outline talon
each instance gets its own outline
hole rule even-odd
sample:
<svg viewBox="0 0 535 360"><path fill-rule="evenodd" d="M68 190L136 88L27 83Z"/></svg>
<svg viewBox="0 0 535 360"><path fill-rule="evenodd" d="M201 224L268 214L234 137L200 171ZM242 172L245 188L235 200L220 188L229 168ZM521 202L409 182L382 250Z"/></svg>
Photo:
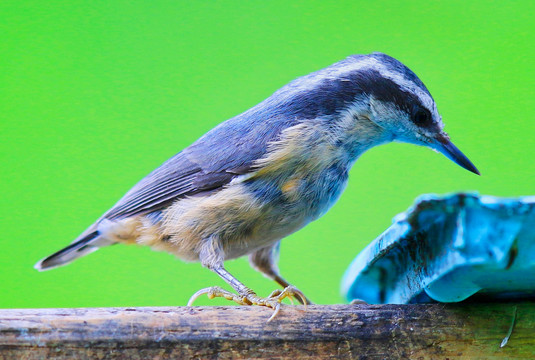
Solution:
<svg viewBox="0 0 535 360"><path fill-rule="evenodd" d="M279 314L280 310L281 304L278 302L275 306L273 314L270 317L267 322L268 323L270 322Z"/></svg>
<svg viewBox="0 0 535 360"><path fill-rule="evenodd" d="M189 299L187 306L192 306L196 299L205 294L211 299L219 297L234 301L240 305L253 305L264 306L275 310L268 320L269 323L280 313L281 303L286 297L294 304L293 298L300 300L304 305L306 311L307 300L303 293L293 286L289 286L281 290L279 289L275 290L266 298L259 297L256 293L249 289L238 294L233 293L216 286L213 287L205 288L198 291Z"/></svg>
<svg viewBox="0 0 535 360"><path fill-rule="evenodd" d="M198 291L191 296L187 304L187 306L192 306L195 300L204 294L209 294L211 288L205 288ZM207 296L210 298L210 295Z"/></svg>
<svg viewBox="0 0 535 360"><path fill-rule="evenodd" d="M290 300L290 301L292 305L295 305L293 298L291 296L287 298Z"/></svg>
<svg viewBox="0 0 535 360"><path fill-rule="evenodd" d="M306 310L308 302L306 296L298 289L293 286L287 286L277 297L279 302L283 300L284 298L288 297L292 303L293 305L293 301L292 298L294 297L300 301L304 305L305 309Z"/></svg>
<svg viewBox="0 0 535 360"><path fill-rule="evenodd" d="M213 299L216 297L222 297L228 300L232 300L241 305L250 305L245 302L241 297L228 291L216 286L213 287L205 288L198 291L194 294L192 296L189 300L187 306L191 306L196 299L205 294L207 295L209 299Z"/></svg>
<svg viewBox="0 0 535 360"><path fill-rule="evenodd" d="M300 299L304 306L306 311L308 303L306 296L298 289L294 287L292 287L292 296L293 296Z"/></svg>

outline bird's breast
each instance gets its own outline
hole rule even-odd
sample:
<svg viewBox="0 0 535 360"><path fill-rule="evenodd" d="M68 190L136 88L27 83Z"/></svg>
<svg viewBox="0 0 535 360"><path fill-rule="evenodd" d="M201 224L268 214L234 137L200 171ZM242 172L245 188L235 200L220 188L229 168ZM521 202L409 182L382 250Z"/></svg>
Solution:
<svg viewBox="0 0 535 360"><path fill-rule="evenodd" d="M252 195L262 204L282 212L288 217L303 217L307 223L321 217L338 199L346 186L348 178L348 167L336 162L324 167L311 167L308 163L296 167L284 174L282 172L272 176L253 177L243 184Z"/></svg>
<svg viewBox="0 0 535 360"><path fill-rule="evenodd" d="M162 212L162 219L158 224L163 242L159 241L151 246L174 253L181 258L187 260L197 260L200 247L204 240L216 237L222 244L225 259L236 258L266 247L300 229L307 224L323 215L337 200L345 187L349 168L346 162L340 160L340 148L336 147L320 125L312 123L302 123L284 130L280 139L270 145L264 157L256 161L253 172L236 179L218 191L179 199Z"/></svg>
<svg viewBox="0 0 535 360"><path fill-rule="evenodd" d="M237 258L268 246L300 229L326 212L339 197L347 181L347 173L335 165L314 173L298 171L283 177L273 177L269 176L253 177L240 183L231 184L218 192L186 198L178 200L162 212L161 219L158 224L160 236L158 241L147 245L154 248L171 252L185 260L197 260L200 247L204 239L217 238L221 242L225 259Z"/></svg>
<svg viewBox="0 0 535 360"><path fill-rule="evenodd" d="M266 155L256 162L256 172L243 183L255 196L263 201L276 204L286 210L289 216L296 211L305 215L309 221L315 220L326 212L337 200L347 184L348 172L353 160L348 158L347 152L338 138L331 132L325 130L325 124L318 122L304 122L283 130L280 139L269 146Z"/></svg>

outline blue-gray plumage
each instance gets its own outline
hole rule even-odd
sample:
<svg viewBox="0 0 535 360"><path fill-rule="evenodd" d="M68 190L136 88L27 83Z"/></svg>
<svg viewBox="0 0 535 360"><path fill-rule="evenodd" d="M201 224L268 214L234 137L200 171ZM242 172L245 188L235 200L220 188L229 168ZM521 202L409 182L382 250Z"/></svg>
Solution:
<svg viewBox="0 0 535 360"><path fill-rule="evenodd" d="M371 147L396 140L429 147L441 152L466 169L478 173L477 169L448 139L434 101L426 87L414 73L400 62L383 53L351 56L326 68L294 80L251 109L218 125L190 146L170 159L138 183L115 205L68 247L40 261L35 268L42 270L62 265L103 246L118 243L135 243L170 252L187 261L198 261L218 274L237 291L238 296L218 288L203 289L197 295L221 296L246 304L258 304L272 307L278 311L280 301L287 296L296 296L304 300L304 295L281 278L276 265L280 240L321 216L335 203L345 187L350 169L359 156ZM225 270L222 261L249 254L251 265L286 288L267 298L260 298Z"/></svg>

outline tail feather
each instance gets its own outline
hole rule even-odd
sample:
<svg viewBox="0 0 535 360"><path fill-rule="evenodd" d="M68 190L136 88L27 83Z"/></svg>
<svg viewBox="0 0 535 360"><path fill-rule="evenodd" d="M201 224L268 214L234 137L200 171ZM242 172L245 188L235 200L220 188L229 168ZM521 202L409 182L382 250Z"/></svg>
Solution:
<svg viewBox="0 0 535 360"><path fill-rule="evenodd" d="M74 242L70 245L43 259L38 262L34 267L36 269L40 271L48 270L60 266L65 265L78 258L84 256L97 250L101 247L112 244L109 240L104 239L98 235L100 235L99 231L93 231L81 238L81 239Z"/></svg>

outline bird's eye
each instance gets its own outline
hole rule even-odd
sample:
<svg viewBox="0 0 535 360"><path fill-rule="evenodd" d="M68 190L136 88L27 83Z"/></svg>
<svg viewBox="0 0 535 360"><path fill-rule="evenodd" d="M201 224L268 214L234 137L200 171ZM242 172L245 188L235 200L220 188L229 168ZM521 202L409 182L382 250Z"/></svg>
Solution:
<svg viewBox="0 0 535 360"><path fill-rule="evenodd" d="M427 109L420 109L414 114L413 119L414 123L419 126L425 126L430 124L431 122L431 115Z"/></svg>

